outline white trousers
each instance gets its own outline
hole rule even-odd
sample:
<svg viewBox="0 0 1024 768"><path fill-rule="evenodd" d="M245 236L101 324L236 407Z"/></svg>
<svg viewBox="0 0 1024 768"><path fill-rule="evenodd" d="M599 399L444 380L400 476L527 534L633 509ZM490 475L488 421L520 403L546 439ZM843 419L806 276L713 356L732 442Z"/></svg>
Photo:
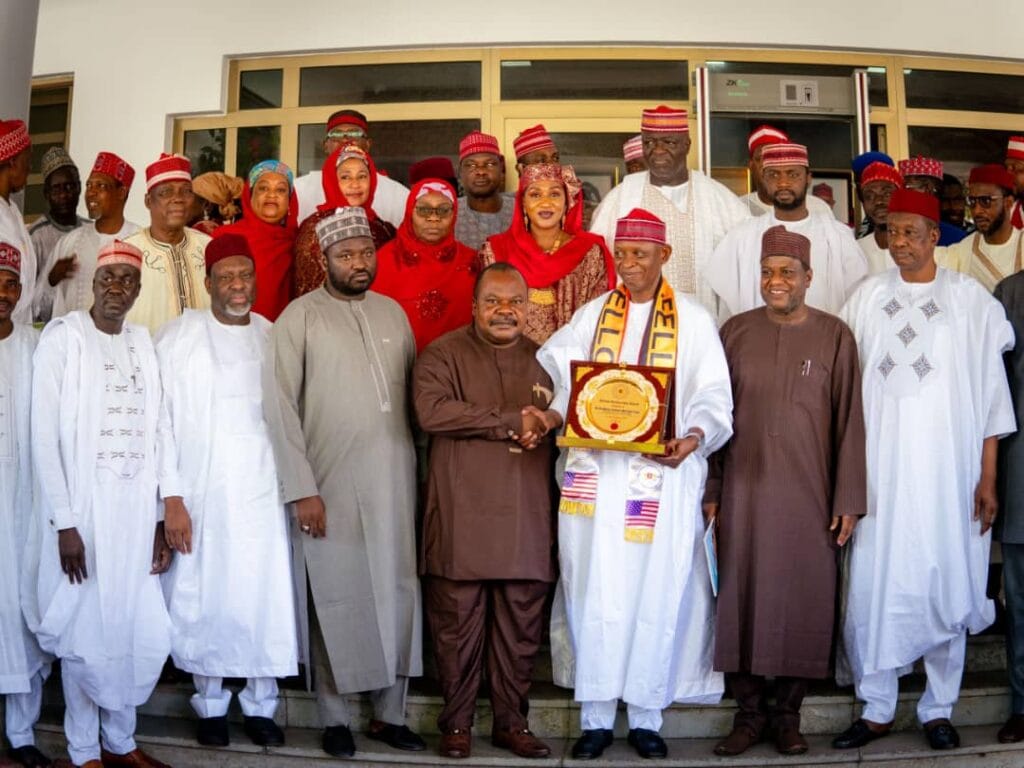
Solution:
<svg viewBox="0 0 1024 768"><path fill-rule="evenodd" d="M586 730L604 729L613 730L617 709L617 699L608 701L589 701L581 702L581 729ZM662 726L662 709L646 709L627 703L627 713L629 728L633 729L640 728L659 732Z"/></svg>
<svg viewBox="0 0 1024 768"><path fill-rule="evenodd" d="M30 680L30 691L26 693L6 694L5 726L7 738L14 749L26 746L34 745L34 727L40 716L42 700L43 686L50 673L50 665L46 664Z"/></svg>
<svg viewBox="0 0 1024 768"><path fill-rule="evenodd" d="M966 654L966 632L950 640L939 644L924 654L923 658L927 681L925 690L917 705L917 717L922 724L940 718L948 719L958 698ZM898 694L898 670L893 669L867 674L855 683L857 697L866 703L861 718L876 723L891 723L895 717Z"/></svg>
<svg viewBox="0 0 1024 768"><path fill-rule="evenodd" d="M273 718L278 704L278 686L276 678L271 677L247 678L247 683L243 690L239 692L238 699L244 715L248 717L256 717ZM223 717L227 714L232 692L223 688L223 677L211 677L194 674L193 679L197 693L191 697L191 704L197 715L201 718Z"/></svg>
<svg viewBox="0 0 1024 768"><path fill-rule="evenodd" d="M64 729L68 744L68 753L74 765L82 765L91 760L101 760L100 737L104 749L116 755L125 755L137 749L134 737L136 725L136 710L133 705L114 711L98 707L68 674L62 677L65 706Z"/></svg>

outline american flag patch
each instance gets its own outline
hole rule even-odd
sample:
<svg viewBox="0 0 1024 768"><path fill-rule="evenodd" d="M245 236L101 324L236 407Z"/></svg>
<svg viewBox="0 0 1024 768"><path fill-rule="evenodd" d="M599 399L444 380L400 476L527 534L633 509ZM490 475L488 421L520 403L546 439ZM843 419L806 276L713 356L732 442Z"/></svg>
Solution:
<svg viewBox="0 0 1024 768"><path fill-rule="evenodd" d="M567 500L580 501L592 501L596 498L598 477L597 473L565 471L562 489L562 497Z"/></svg>
<svg viewBox="0 0 1024 768"><path fill-rule="evenodd" d="M659 506L658 500L628 500L626 506L626 525L629 527L643 527L654 528L656 522Z"/></svg>

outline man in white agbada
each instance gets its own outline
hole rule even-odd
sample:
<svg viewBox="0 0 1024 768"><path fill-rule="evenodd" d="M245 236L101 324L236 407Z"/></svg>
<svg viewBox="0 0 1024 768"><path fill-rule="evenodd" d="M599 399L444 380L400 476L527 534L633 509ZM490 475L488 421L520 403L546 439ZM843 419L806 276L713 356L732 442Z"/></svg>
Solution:
<svg viewBox="0 0 1024 768"><path fill-rule="evenodd" d="M719 300L719 320L723 320L764 305L760 290L760 260L761 242L764 232L774 226L783 225L788 231L803 235L811 242L811 262L814 266L814 279L806 294L806 304L834 315L838 312L855 286L867 273L867 261L849 228L830 215L810 213L807 202L811 181L807 151L803 145L787 143L764 146L762 150L762 172L765 185L774 203L772 213L750 219L730 231L717 247L707 269L707 281Z"/></svg>
<svg viewBox="0 0 1024 768"><path fill-rule="evenodd" d="M922 656L928 683L916 709L933 749L958 747L959 737L949 718L958 696L965 656L967 632L978 633L994 621L994 607L986 595L991 526L996 514L996 451L998 438L1017 429L1001 354L1014 346L1013 331L1000 304L974 279L936 266L932 253L938 240L939 201L932 195L900 188L890 198L887 223L890 252L897 268L865 280L839 314L854 333L860 355L867 443L868 512L853 534L843 638L858 697L866 703L860 719L832 742L836 748L857 748L889 732L895 715L899 678Z"/></svg>
<svg viewBox="0 0 1024 768"><path fill-rule="evenodd" d="M570 449L561 486L559 525L560 580L553 610L551 637L555 682L574 689L581 706L582 735L572 749L574 759L597 758L611 743L618 699L627 703L630 743L642 757L664 757L668 751L660 736L663 709L674 701L695 703L718 702L723 690L723 676L713 671L713 598L702 541L703 523L701 504L707 472L707 457L731 437L732 395L725 359L713 319L698 303L675 292L661 272L671 253L664 223L651 213L637 208L617 223L614 257L621 285L586 305L538 351L538 359L553 379L555 396L551 409L566 418L571 392L571 361L593 360L674 367L674 433L664 457L650 459L634 452Z"/></svg>
<svg viewBox="0 0 1024 768"><path fill-rule="evenodd" d="M199 719L197 739L203 745L225 746L229 743L227 713L232 693L222 687L224 676L248 679L239 696L246 734L257 746L283 745L284 734L273 720L278 701L277 677L297 675L297 641L286 513L278 497L278 482L272 449L262 411L261 371L271 322L250 312L257 290L253 257L244 236L227 234L209 242L205 254L211 310L189 310L163 327L155 340L164 388L158 432L160 457L159 486L165 506L165 534L169 545L179 553L162 582L172 622L172 656L178 668L192 673L197 692L191 702Z"/></svg>
<svg viewBox="0 0 1024 768"><path fill-rule="evenodd" d="M49 254L42 270L49 285L53 288L51 317L56 318L76 310L87 310L92 306L93 296L92 289L97 255L102 248L115 240L123 240L139 231L139 225L125 219L124 210L135 173L133 168L121 158L111 152L99 152L86 182L84 196L90 221L61 238Z"/></svg>
<svg viewBox="0 0 1024 768"><path fill-rule="evenodd" d="M717 317L718 301L707 280L707 270L715 248L729 230L750 216L745 205L727 187L698 171L687 169L687 159L690 143L686 110L660 106L643 112L641 131L644 155L648 168L647 172L630 174L607 194L592 217L591 231L604 237L610 252L614 250L616 222L634 208L648 210L665 222L673 257L666 263L663 273L675 292L695 298ZM756 266L760 251L752 256Z"/></svg>
<svg viewBox="0 0 1024 768"><path fill-rule="evenodd" d="M333 113L328 119L322 146L325 157L329 157L339 147L346 144L354 144L367 153L371 153L372 140L369 134L369 126L365 115L355 110L345 109ZM373 207L378 216L396 227L400 226L405 215L406 202L409 191L404 185L378 172ZM325 201L321 169L315 169L295 179L294 190L299 204L298 219L299 224L317 211L317 207Z"/></svg>
<svg viewBox="0 0 1024 768"><path fill-rule="evenodd" d="M774 207L771 195L764 182L762 171L762 155L764 147L774 144L791 142L789 136L781 130L768 125L761 125L754 129L748 137L748 150L749 154L748 169L752 191L740 197L752 216L761 216L771 213ZM823 213L834 218L834 211L829 204L813 195L809 195L807 201L808 210L812 213Z"/></svg>
<svg viewBox="0 0 1024 768"><path fill-rule="evenodd" d="M33 497L29 420L32 377L32 357L39 333L27 324L16 324L10 319L21 294L21 254L13 244L0 241L0 694L6 697L5 733L11 747L7 754L19 764L28 766L49 765L49 760L34 745L33 729L41 711L43 685L50 672L50 658L42 652L24 620L21 605L22 586L29 586L38 565L38 552L31 546Z"/></svg>
<svg viewBox="0 0 1024 768"><path fill-rule="evenodd" d="M29 178L31 158L31 142L26 124L20 120L0 120L0 238L16 248L21 256L21 270L26 275L19 302L13 313L13 320L17 323L32 323L35 281L27 277L37 273L37 264L34 246L23 218L22 212L11 198L12 194L24 189Z"/></svg>
<svg viewBox="0 0 1024 768"><path fill-rule="evenodd" d="M32 405L32 454L40 502L40 557L36 605L25 607L26 617L43 649L60 658L65 706L64 728L70 756L75 766L161 768L164 764L135 747L136 708L149 698L170 650L170 627L158 576L169 567L172 553L166 544L157 496L156 431L161 392L157 361L147 329L123 322L139 291L142 254L136 247L116 241L100 250L94 281L94 306L89 312L77 311L52 321L43 332L34 357Z"/></svg>

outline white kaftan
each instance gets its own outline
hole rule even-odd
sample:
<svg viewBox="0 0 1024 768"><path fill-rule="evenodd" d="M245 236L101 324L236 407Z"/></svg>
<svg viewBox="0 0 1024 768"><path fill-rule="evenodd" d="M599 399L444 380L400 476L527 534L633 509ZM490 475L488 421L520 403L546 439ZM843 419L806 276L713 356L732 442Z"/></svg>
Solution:
<svg viewBox="0 0 1024 768"><path fill-rule="evenodd" d="M627 542L624 533L629 464L634 454L610 451L593 451L600 468L594 517L559 514L559 555L561 574L553 610L551 638L555 683L575 689L575 699L590 702L620 699L638 708L660 710L674 702L716 702L722 696L723 675L713 670L713 598L702 544L703 524L701 505L707 473L707 456L726 442L732 433L732 394L724 353L712 318L698 303L677 294L679 334L675 386L675 433L681 436L688 427L700 427L706 435L706 444L675 469L664 468L664 484L652 543ZM596 324L608 294L584 305L538 352L538 359L553 379L555 395L552 407L564 415L568 404L571 360L588 360ZM653 302L630 306L621 357L623 362L636 362Z"/></svg>
<svg viewBox="0 0 1024 768"><path fill-rule="evenodd" d="M160 512L157 502L156 457L156 427L161 391L157 361L147 329L126 323L120 335L102 334L86 312L74 312L52 321L43 332L35 354L32 405L32 452L41 505L42 524L37 613L29 619L42 647L62 659L62 672L98 706L115 711L147 701L170 649L169 621L157 576L151 574L154 535ZM57 531L75 527L84 542L88 579L73 585L60 567Z"/></svg>
<svg viewBox="0 0 1024 768"><path fill-rule="evenodd" d="M11 318L14 322L20 324L30 324L33 320L33 310L34 294L37 271L37 263L34 246L20 210L12 201L7 201L0 197L0 241L8 242L19 250L21 258L22 292Z"/></svg>
<svg viewBox="0 0 1024 768"><path fill-rule="evenodd" d="M979 479L983 439L1015 432L1016 425L1001 354L1014 346L1013 332L1000 305L974 279L939 267L935 280L924 284L906 283L896 268L867 279L839 314L855 334L862 368L867 453L868 511L853 534L843 639L855 680L879 671L905 668L931 649L965 632L980 632L994 620L993 603L985 597L991 535L980 535L980 521L973 519L974 492Z"/></svg>
<svg viewBox="0 0 1024 768"><path fill-rule="evenodd" d="M774 206L770 203L763 203L760 199L756 190L743 195L739 198L748 209L752 216L761 216L770 213L774 210ZM823 214L835 219L835 213L832 207L823 200L813 195L808 194L806 200L807 208L811 214Z"/></svg>
<svg viewBox="0 0 1024 768"><path fill-rule="evenodd" d="M190 554L177 553L163 584L172 623L172 656L179 669L210 677L283 677L297 674L297 642L287 517L278 495L278 481L272 449L263 415L261 373L271 323L254 313L248 325L224 325L209 311L188 310L162 328L155 341L164 387L159 428L159 480L161 497L181 496L192 520L193 549Z"/></svg>

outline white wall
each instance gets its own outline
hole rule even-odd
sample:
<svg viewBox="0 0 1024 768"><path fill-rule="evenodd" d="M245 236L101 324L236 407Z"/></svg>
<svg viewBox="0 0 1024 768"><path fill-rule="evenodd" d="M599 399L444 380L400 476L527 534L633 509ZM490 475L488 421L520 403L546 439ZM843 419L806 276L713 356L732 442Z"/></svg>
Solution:
<svg viewBox="0 0 1024 768"><path fill-rule="evenodd" d="M496 0L367 0L357 3L347 0L178 0L170 3L151 0L40 0L34 75L74 74L70 153L82 167L90 163L98 150L111 149L130 161L141 179L144 167L171 144L169 114L222 111L225 98L225 59L231 56L373 48L578 43L611 44L736 45L855 49L1017 58L1024 56L1024 0L1003 0L974 20L966 0L785 0L778 2L743 0L648 0L637 7L624 0L516 0L500 3ZM129 203L128 216L143 224L148 220L141 201L144 184L136 181Z"/></svg>

